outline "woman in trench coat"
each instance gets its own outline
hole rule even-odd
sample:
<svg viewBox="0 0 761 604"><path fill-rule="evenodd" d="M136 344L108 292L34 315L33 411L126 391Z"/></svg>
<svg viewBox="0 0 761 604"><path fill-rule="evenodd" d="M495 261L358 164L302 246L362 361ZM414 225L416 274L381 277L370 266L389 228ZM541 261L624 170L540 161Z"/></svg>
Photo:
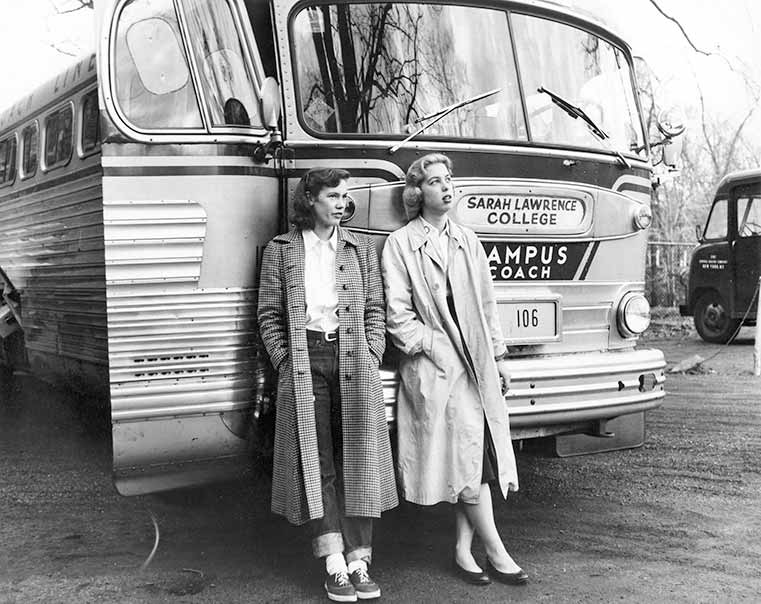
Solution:
<svg viewBox="0 0 761 604"><path fill-rule="evenodd" d="M449 157L432 153L415 161L408 170L403 198L410 222L390 235L383 250L382 264L387 304L387 331L402 354L398 403L398 471L403 497L421 506L447 502L454 504L456 523L454 565L456 573L471 584L486 585L493 579L510 584L525 583L528 575L509 556L494 522L489 482L496 485L503 496L519 487L504 396L510 381L491 276L485 253L474 232L449 220L448 213L455 199ZM473 558L470 548L475 531L483 541L487 555L488 576Z"/></svg>
<svg viewBox="0 0 761 604"><path fill-rule="evenodd" d="M260 336L278 376L271 509L296 524L311 524L313 554L326 560L325 590L332 601L349 601L379 597L380 589L367 573L371 558L372 519L398 504L381 384L378 368L385 349L385 305L376 249L372 241L339 226L348 199L348 171L324 168L306 172L295 192L293 229L269 241L262 260L258 306Z"/></svg>

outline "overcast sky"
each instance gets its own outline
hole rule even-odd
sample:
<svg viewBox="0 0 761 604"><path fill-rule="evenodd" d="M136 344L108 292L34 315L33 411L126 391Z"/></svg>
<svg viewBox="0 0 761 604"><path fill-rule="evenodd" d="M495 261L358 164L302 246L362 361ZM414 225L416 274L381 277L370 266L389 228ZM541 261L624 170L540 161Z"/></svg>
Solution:
<svg viewBox="0 0 761 604"><path fill-rule="evenodd" d="M729 115L744 115L750 104L740 77L729 69L725 60L716 56L707 57L693 51L676 26L661 16L648 0L557 0L562 4L579 6L595 15L630 43L635 54L643 57L651 66L663 84L659 101L661 105L674 101L688 107L697 99L696 82L700 84L710 111ZM64 51L80 54L94 47L93 11L84 10L68 15L54 15L50 0L0 0L0 51L3 81L0 87L0 111L75 60L54 48L53 43ZM761 1L750 0L656 0L662 9L680 20L695 45L703 51L720 53L736 67L750 70L755 81L761 86ZM59 6L66 6L67 0L56 0Z"/></svg>

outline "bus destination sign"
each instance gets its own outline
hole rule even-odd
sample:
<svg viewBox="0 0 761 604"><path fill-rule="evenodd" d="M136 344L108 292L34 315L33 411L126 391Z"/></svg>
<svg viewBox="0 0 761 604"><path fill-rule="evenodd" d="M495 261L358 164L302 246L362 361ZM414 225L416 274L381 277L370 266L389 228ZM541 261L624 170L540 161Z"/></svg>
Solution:
<svg viewBox="0 0 761 604"><path fill-rule="evenodd" d="M483 240L482 244L486 253L492 276L495 281L535 281L583 279L593 259L597 246L594 242L544 242L538 243L493 241Z"/></svg>
<svg viewBox="0 0 761 604"><path fill-rule="evenodd" d="M586 230L591 220L591 197L585 193L570 194L566 191L538 190L529 189L525 192L485 191L463 192L459 198L456 211L458 220L477 231L488 231L504 233L555 233L559 234L580 233Z"/></svg>

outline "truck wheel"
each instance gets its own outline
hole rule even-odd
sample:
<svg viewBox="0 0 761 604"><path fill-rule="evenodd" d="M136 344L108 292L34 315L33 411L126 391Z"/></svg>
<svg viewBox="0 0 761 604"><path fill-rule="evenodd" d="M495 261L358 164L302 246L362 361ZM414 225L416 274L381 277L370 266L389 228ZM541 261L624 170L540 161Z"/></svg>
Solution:
<svg viewBox="0 0 761 604"><path fill-rule="evenodd" d="M727 343L740 325L740 320L731 318L728 313L726 305L722 297L715 290L702 294L695 305L694 312L694 321L697 332L704 341L711 343Z"/></svg>

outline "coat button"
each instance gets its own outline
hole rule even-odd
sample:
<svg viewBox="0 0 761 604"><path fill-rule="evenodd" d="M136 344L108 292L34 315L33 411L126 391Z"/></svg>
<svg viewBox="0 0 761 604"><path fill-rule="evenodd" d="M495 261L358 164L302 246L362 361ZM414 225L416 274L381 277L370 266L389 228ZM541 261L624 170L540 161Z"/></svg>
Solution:
<svg viewBox="0 0 761 604"><path fill-rule="evenodd" d="M348 285L347 284L343 284L342 287L343 290L347 290L348 289Z"/></svg>
<svg viewBox="0 0 761 604"><path fill-rule="evenodd" d="M298 375L303 375L305 374L305 370L301 369L300 369L297 371Z"/></svg>
<svg viewBox="0 0 761 604"><path fill-rule="evenodd" d="M349 334L351 334L353 331L354 330L350 327L346 329L346 333Z"/></svg>
<svg viewBox="0 0 761 604"><path fill-rule="evenodd" d="M339 267L339 271L344 271L344 265L340 265Z"/></svg>
<svg viewBox="0 0 761 604"><path fill-rule="evenodd" d="M345 308L346 312L350 312L350 307L348 304Z"/></svg>
<svg viewBox="0 0 761 604"><path fill-rule="evenodd" d="M434 291L438 291L439 287L439 285L438 283L434 283L432 288Z"/></svg>
<svg viewBox="0 0 761 604"><path fill-rule="evenodd" d="M353 355L353 351L350 350L346 352L346 356L348 357L352 357Z"/></svg>
<svg viewBox="0 0 761 604"><path fill-rule="evenodd" d="M350 381L352 376L350 375L352 374L346 374L345 377L346 380L349 381Z"/></svg>

